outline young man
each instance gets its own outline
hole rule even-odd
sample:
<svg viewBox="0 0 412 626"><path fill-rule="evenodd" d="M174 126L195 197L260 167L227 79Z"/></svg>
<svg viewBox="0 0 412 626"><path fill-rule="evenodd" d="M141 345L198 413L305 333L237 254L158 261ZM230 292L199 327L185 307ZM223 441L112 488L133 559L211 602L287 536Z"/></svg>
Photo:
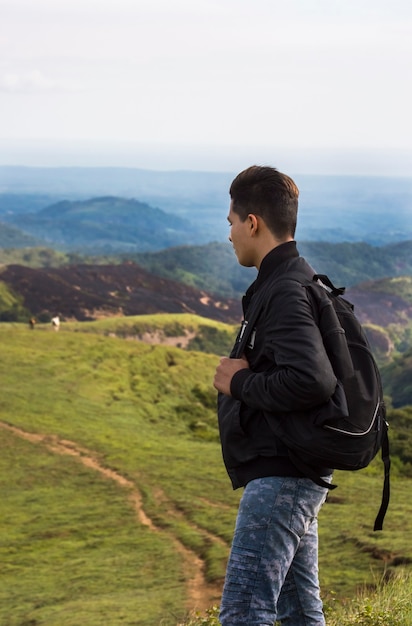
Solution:
<svg viewBox="0 0 412 626"><path fill-rule="evenodd" d="M253 166L238 174L230 188L229 235L240 265L258 268L257 278L247 291L242 302L245 322L249 318L259 296L264 291L263 305L243 353L236 359L236 343L230 358L222 358L215 374L214 385L219 392L218 412L223 458L234 489L245 486L240 504L222 597L220 618L222 626L272 626L277 619L284 626L321 626L325 624L319 590L317 516L328 491L302 475L289 459L287 451L271 430L271 415L280 413L286 420L289 413L306 411L328 400L335 390L336 380L328 358L305 290L291 272L312 278L314 271L298 253L294 239L297 216L299 190L291 178L270 167ZM330 482L331 469L317 468L320 475Z"/></svg>

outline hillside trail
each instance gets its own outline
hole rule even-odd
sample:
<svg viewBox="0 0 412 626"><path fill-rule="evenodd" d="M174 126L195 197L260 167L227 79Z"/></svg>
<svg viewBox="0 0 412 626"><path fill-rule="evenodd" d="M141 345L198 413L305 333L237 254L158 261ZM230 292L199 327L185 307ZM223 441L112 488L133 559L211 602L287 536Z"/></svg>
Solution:
<svg viewBox="0 0 412 626"><path fill-rule="evenodd" d="M189 612L196 611L205 611L213 605L219 603L221 591L221 584L209 584L204 576L205 565L202 559L194 552L188 548L174 535L157 526L145 512L143 506L141 493L133 482L116 471L102 465L97 459L95 453L67 439L60 439L57 435L33 433L0 421L0 428L11 432L17 436L36 444L41 444L54 453L61 455L69 455L74 457L85 466L98 472L106 478L115 482L128 490L129 499L135 511L138 522L152 531L168 535L173 543L176 550L183 560L183 571L186 578L186 608ZM161 489L157 488L156 497L164 506L168 507L167 514L176 515L177 511L173 510L173 506ZM224 544L221 539L201 529L204 536L213 541Z"/></svg>

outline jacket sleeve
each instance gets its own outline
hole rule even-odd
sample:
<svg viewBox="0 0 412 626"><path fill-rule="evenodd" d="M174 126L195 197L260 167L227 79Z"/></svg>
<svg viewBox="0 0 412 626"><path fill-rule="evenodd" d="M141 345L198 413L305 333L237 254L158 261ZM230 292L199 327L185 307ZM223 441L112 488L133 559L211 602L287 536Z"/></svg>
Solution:
<svg viewBox="0 0 412 626"><path fill-rule="evenodd" d="M263 357L254 367L252 354L250 357L251 369L243 369L235 374L231 382L231 395L251 408L272 412L283 412L307 410L327 401L334 393L337 381L325 350L320 332L314 318L312 307L305 288L297 282L290 280L268 295L264 308L256 326L256 335L263 333L259 340L263 342Z"/></svg>

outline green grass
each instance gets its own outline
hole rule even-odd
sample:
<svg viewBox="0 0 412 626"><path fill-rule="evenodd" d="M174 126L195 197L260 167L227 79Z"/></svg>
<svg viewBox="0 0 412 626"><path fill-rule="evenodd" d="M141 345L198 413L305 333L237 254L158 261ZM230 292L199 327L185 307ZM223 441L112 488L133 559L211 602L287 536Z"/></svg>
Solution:
<svg viewBox="0 0 412 626"><path fill-rule="evenodd" d="M154 343L159 343L159 338L165 341L190 350L207 352L215 354L227 354L232 347L238 327L198 316L193 314L157 314L123 317L112 317L90 322L65 322L66 329L84 333L93 333L130 339L141 339L146 333L154 337Z"/></svg>
<svg viewBox="0 0 412 626"><path fill-rule="evenodd" d="M184 599L182 586L177 582L183 577L182 566L167 536L151 532L137 522L136 515L127 497L127 492L70 457L57 455L0 429L1 444L0 469L1 480L0 557L2 572L0 591L0 623L5 626L20 626L24 624L73 625L84 623L88 625L155 623L179 610Z"/></svg>
<svg viewBox="0 0 412 626"><path fill-rule="evenodd" d="M324 607L327 625L332 626L409 626L412 622L412 575L401 574L389 580L383 580L377 581L375 590L365 588L350 601L340 602L336 599ZM192 612L188 618L177 626L219 626L218 618L219 606L214 606L203 612Z"/></svg>
<svg viewBox="0 0 412 626"><path fill-rule="evenodd" d="M326 607L327 622L328 626L410 626L412 622L412 576L401 573L388 580L383 579L376 581L375 589L365 588L352 600Z"/></svg>
<svg viewBox="0 0 412 626"><path fill-rule="evenodd" d="M93 333L72 332L66 324L60 332L31 330L22 325L4 324L0 326L2 394L0 400L0 420L29 432L53 435L87 449L100 465L117 471L141 492L145 512L157 528L151 529L139 523L130 501L129 490L81 463L80 459L51 452L45 443L32 443L0 428L2 442L0 512L1 559L3 572L0 594L0 626L31 624L111 624L174 625L190 608L187 564L178 544L193 552L203 561L205 579L219 590L223 578L240 491L233 492L223 466L216 428L215 395L211 382L218 359L217 355L185 351L174 347L154 346ZM392 499L383 532L375 533L371 530L380 502L382 483L380 462L377 458L372 467L359 473L337 473L335 480L339 486L320 514L320 573L325 601L350 601L364 584L374 585L381 576L410 570L412 544L406 539L412 531L412 503L410 497L410 479L395 475L392 486Z"/></svg>

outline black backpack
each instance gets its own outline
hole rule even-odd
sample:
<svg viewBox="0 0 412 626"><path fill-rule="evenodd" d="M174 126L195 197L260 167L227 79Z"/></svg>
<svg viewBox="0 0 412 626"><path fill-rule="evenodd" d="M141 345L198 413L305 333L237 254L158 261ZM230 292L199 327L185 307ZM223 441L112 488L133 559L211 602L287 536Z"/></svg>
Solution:
<svg viewBox="0 0 412 626"><path fill-rule="evenodd" d="M384 466L384 482L381 506L373 529L381 531L390 496L390 465L388 431L380 374L363 329L355 315L353 305L341 297L346 288L336 288L326 275L314 275L312 280L297 272L289 272L272 284L277 286L284 280L296 280L306 288L312 304L315 318L319 327L325 348L338 381L335 392L328 402L312 410L301 413L293 413L283 418L272 415L270 421L275 433L288 449L291 460L300 471L319 485L332 489L338 486L323 481L314 468L321 466L333 469L355 471L367 466L381 449ZM262 307L265 294L261 293L251 317L236 354L240 355Z"/></svg>

